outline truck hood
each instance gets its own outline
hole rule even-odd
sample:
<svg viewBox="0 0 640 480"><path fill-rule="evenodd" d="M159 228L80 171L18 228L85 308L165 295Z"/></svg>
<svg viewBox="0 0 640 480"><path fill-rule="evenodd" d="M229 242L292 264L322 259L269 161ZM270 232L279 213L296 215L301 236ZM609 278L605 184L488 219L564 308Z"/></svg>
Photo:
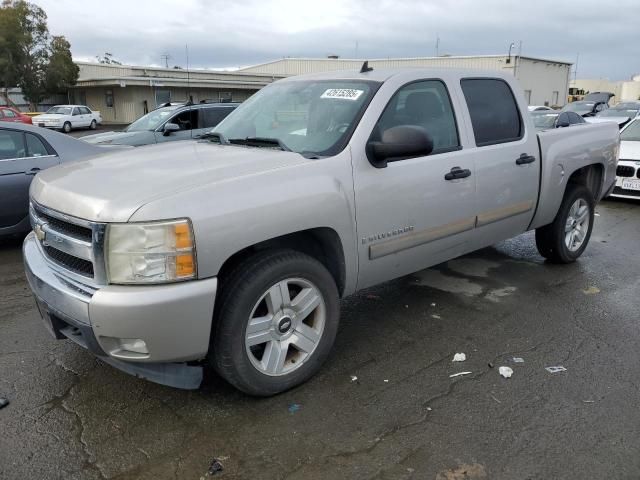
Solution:
<svg viewBox="0 0 640 480"><path fill-rule="evenodd" d="M79 138L82 140L87 142L91 144L117 144L121 143L128 144L127 140L131 139L138 136L145 132L141 132L109 131L111 132L106 132L84 136Z"/></svg>
<svg viewBox="0 0 640 480"><path fill-rule="evenodd" d="M39 204L72 216L92 221L105 222L126 222L138 208L150 202L200 185L220 183L312 161L296 153L264 148L221 145L206 141L180 141L113 152L89 160L57 166L43 171L34 178L30 190L31 198Z"/></svg>
<svg viewBox="0 0 640 480"><path fill-rule="evenodd" d="M614 122L619 126L623 126L626 122L630 121L628 116L621 116L619 117L617 116L599 117L589 117L584 119L588 123L593 123Z"/></svg>
<svg viewBox="0 0 640 480"><path fill-rule="evenodd" d="M620 146L620 151L619 156L620 160L627 160L640 161L640 141L621 141Z"/></svg>

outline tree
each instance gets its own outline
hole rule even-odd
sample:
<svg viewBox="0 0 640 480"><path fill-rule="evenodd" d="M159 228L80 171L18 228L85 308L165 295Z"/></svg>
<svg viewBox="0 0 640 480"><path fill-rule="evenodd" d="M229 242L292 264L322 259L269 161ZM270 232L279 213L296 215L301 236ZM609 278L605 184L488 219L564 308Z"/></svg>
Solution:
<svg viewBox="0 0 640 480"><path fill-rule="evenodd" d="M43 9L24 0L3 0L0 9L0 87L4 89L5 96L8 88L19 86L24 96L34 105L50 94L59 93L76 83L79 69L71 67L72 61L69 43L62 37L50 37L47 25L47 16Z"/></svg>

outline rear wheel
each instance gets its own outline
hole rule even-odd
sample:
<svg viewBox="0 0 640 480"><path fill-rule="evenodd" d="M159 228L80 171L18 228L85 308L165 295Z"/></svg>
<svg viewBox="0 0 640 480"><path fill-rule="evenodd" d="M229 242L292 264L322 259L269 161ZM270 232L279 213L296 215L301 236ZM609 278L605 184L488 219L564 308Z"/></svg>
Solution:
<svg viewBox="0 0 640 480"><path fill-rule="evenodd" d="M64 133L70 133L72 129L71 124L70 122L65 122L63 125L62 129Z"/></svg>
<svg viewBox="0 0 640 480"><path fill-rule="evenodd" d="M555 263L571 263L581 256L588 244L593 226L595 200L591 193L585 186L570 184L555 219L553 223L540 228L536 229L536 243L538 250L542 256Z"/></svg>
<svg viewBox="0 0 640 480"><path fill-rule="evenodd" d="M268 396L287 390L307 380L318 371L330 352L337 330L339 319L339 301L337 288L333 278L326 268L314 258L295 251L279 250L257 254L237 266L222 286L221 296L216 306L215 325L212 337L210 361L219 374L237 388L251 395Z"/></svg>
<svg viewBox="0 0 640 480"><path fill-rule="evenodd" d="M94 120L92 120L89 128L92 130L95 130L97 127L97 122Z"/></svg>

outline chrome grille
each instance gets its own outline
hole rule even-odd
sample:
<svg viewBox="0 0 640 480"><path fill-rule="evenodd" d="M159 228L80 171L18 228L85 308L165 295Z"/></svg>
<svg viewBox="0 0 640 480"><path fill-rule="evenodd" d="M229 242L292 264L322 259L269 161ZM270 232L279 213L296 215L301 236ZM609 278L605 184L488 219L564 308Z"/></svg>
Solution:
<svg viewBox="0 0 640 480"><path fill-rule="evenodd" d="M106 283L103 253L103 243L105 224L92 222L63 214L32 202L30 208L31 223L43 253L52 265L56 267L66 275L88 285L100 285Z"/></svg>

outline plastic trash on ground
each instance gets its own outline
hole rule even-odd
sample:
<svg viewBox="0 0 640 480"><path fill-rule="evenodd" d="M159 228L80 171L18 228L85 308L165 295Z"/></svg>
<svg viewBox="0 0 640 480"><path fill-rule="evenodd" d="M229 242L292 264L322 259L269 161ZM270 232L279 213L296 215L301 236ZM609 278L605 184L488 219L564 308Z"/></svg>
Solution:
<svg viewBox="0 0 640 480"><path fill-rule="evenodd" d="M510 367L506 366L503 366L499 367L499 374L505 378L509 378L512 376L513 372L513 371Z"/></svg>
<svg viewBox="0 0 640 480"><path fill-rule="evenodd" d="M513 362L516 363L524 363L524 359L520 357L513 357Z"/></svg>
<svg viewBox="0 0 640 480"><path fill-rule="evenodd" d="M6 398L0 397L0 409L4 408L5 407L10 403L8 399Z"/></svg>
<svg viewBox="0 0 640 480"><path fill-rule="evenodd" d="M450 378L452 378L460 376L472 374L472 372L470 371L463 371L465 372L461 372L450 375Z"/></svg>
<svg viewBox="0 0 640 480"><path fill-rule="evenodd" d="M464 353L455 353L455 354L452 361L455 362L462 362L466 360L466 354Z"/></svg>
<svg viewBox="0 0 640 480"><path fill-rule="evenodd" d="M566 368L562 366L551 366L544 368L550 373L557 373L561 372L566 371Z"/></svg>

